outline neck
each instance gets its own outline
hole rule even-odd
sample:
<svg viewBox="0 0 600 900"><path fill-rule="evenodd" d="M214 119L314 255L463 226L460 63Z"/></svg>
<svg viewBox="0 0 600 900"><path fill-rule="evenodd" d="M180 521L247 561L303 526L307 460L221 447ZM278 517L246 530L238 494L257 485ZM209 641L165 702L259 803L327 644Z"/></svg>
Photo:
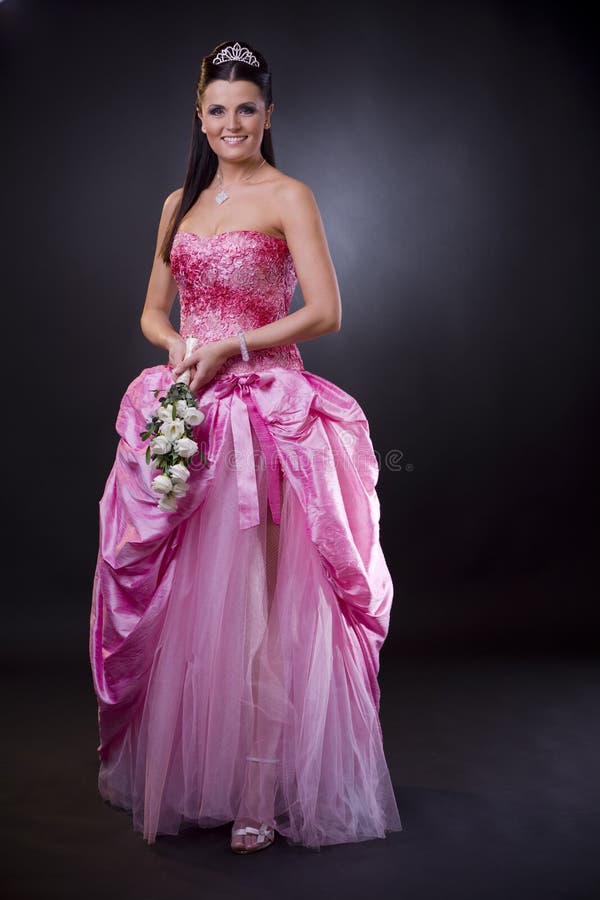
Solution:
<svg viewBox="0 0 600 900"><path fill-rule="evenodd" d="M262 153L258 150L256 155L249 159L240 160L239 162L234 162L230 160L225 161L219 158L218 165L218 169L220 172L224 183L231 184L244 179L248 177L252 172L256 171L263 161Z"/></svg>

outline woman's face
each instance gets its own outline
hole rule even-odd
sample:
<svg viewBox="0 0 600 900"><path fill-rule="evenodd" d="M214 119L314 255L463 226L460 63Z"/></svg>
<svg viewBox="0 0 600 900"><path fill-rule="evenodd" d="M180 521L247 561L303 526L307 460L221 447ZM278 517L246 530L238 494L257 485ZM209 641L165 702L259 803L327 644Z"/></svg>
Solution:
<svg viewBox="0 0 600 900"><path fill-rule="evenodd" d="M203 95L200 116L203 130L205 130L210 148L223 160L237 162L257 156L260 150L265 124L269 124L273 103L267 110L260 89L254 82L214 80L208 84Z"/></svg>

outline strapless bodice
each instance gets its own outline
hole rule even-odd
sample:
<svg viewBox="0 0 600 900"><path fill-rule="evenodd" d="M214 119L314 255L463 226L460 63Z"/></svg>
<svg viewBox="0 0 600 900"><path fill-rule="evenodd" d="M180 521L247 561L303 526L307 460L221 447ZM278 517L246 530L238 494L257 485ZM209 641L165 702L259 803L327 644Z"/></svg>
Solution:
<svg viewBox="0 0 600 900"><path fill-rule="evenodd" d="M240 230L205 236L183 231L175 233L170 256L172 274L179 288L180 302L180 333L182 337L195 336L200 343L211 342L268 324L288 314L297 278L289 248L284 240L260 231ZM258 371L277 366L303 370L303 361L295 343L251 352L249 362L244 362L239 354L229 358L218 374Z"/></svg>

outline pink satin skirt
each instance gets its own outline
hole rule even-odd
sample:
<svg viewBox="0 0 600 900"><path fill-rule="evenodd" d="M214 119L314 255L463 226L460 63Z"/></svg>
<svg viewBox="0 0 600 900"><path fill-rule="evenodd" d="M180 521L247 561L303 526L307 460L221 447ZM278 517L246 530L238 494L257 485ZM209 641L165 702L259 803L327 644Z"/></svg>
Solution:
<svg viewBox="0 0 600 900"><path fill-rule="evenodd" d="M291 843L309 847L379 838L402 828L386 760L378 714L377 657L387 630L391 589L372 516L353 525L354 517L365 503L376 509L375 492L351 471L341 491L341 469L299 474L283 448L282 434L261 407L281 455L279 525L273 521L266 461L256 431L251 428L259 524L240 528L240 495L230 398L215 399L209 390L204 396L211 474L195 471L199 494L188 493L190 508L175 518L157 510L135 431L147 412L135 399L136 390L152 388L165 366L145 371L128 390L118 424L123 439L100 506L101 541L95 578L91 622L90 651L99 707L100 747L99 792L104 799L131 812L133 825L150 844L161 834L177 834L183 826L215 827L244 815L273 826ZM356 538L354 558L329 552L332 525L343 516L345 533ZM307 500L306 485L321 478L345 498L335 509L320 506L328 497L317 489L313 506ZM367 438L361 416L347 417L347 411L337 421L337 434L346 428ZM316 376L294 372L291 384L315 390L329 384ZM356 567L361 568L366 590L356 591ZM306 425L315 419L316 403L308 405ZM361 559L367 536L371 558Z"/></svg>

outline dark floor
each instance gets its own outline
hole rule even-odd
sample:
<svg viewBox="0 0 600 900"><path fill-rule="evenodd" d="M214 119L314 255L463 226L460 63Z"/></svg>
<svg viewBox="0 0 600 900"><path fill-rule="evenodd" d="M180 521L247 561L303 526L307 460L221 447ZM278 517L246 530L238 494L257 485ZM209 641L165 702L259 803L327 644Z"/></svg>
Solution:
<svg viewBox="0 0 600 900"><path fill-rule="evenodd" d="M228 848L229 826L208 830L191 829L178 837L162 836L150 847L132 827L127 813L110 808L97 794L96 707L86 660L61 666L10 666L4 677L4 755L10 782L3 795L3 897L120 900L176 900L180 898L284 898L406 898L410 900L534 900L600 898L600 781L598 759L600 744L600 663L590 655L458 655L454 657L403 653L385 646L380 675L384 740L404 829L383 840L321 848L320 852L289 847L281 837L269 851L252 856L234 856Z"/></svg>

